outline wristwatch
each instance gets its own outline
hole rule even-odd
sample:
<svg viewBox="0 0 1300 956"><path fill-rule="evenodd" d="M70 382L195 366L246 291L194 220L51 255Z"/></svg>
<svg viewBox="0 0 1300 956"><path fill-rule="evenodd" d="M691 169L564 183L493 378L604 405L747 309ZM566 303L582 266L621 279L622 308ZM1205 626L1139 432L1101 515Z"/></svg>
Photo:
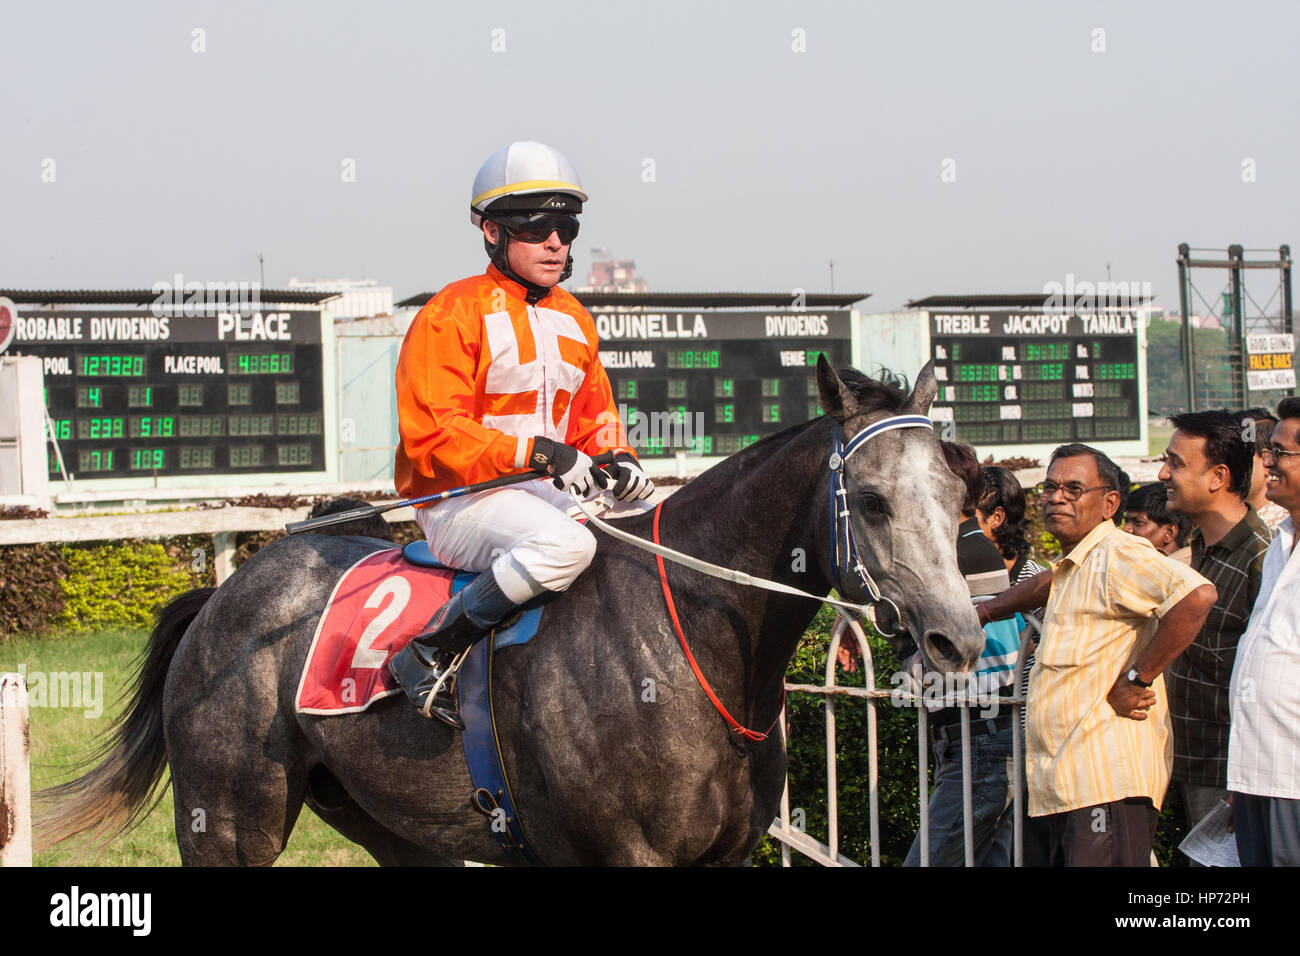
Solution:
<svg viewBox="0 0 1300 956"><path fill-rule="evenodd" d="M1144 688L1148 688L1152 686L1153 682L1145 682L1140 680L1139 671L1135 668L1130 668L1126 676L1129 681L1133 684Z"/></svg>

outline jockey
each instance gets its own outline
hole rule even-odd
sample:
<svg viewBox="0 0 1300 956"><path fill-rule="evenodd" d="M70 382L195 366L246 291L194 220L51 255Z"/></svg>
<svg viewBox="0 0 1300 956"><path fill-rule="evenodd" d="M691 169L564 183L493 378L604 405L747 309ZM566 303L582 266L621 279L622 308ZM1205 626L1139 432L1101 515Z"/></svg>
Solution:
<svg viewBox="0 0 1300 956"><path fill-rule="evenodd" d="M517 142L494 153L479 170L473 185L470 220L482 233L491 263L485 273L447 285L419 311L405 336L396 371L400 443L396 450L395 485L403 497L418 497L531 469L554 478L470 494L418 508L416 518L435 557L445 566L482 572L433 615L428 628L390 660L390 670L424 714L463 730L451 679L457 656L519 606L545 591L565 591L590 563L597 547L593 534L566 514L572 488L585 498L610 485L613 497L630 502L647 498L654 488L628 444L601 361L593 318L573 296L556 286L572 273L570 247L580 228L576 217L587 198L574 167L559 151L536 142ZM602 472L591 456L613 451L616 463Z"/></svg>

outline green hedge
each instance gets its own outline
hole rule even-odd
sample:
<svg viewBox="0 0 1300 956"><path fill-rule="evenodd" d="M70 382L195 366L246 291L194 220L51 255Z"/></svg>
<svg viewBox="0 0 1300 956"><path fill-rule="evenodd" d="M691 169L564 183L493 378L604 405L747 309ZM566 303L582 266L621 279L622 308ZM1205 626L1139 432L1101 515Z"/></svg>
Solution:
<svg viewBox="0 0 1300 956"><path fill-rule="evenodd" d="M150 627L154 610L177 594L188 589L215 583L210 535L191 535L152 541L135 539L79 544L43 544L0 548L0 638L21 634L41 634L53 628L83 630L114 624Z"/></svg>
<svg viewBox="0 0 1300 956"><path fill-rule="evenodd" d="M195 575L189 568L182 569L162 544L155 541L124 541L93 546L63 546L62 551L69 570L63 584L66 597L65 607L56 620L59 626L76 630L90 630L112 623L149 628L156 609L177 595L196 586Z"/></svg>
<svg viewBox="0 0 1300 956"><path fill-rule="evenodd" d="M66 596L63 584L68 572L67 562L61 548L49 545L20 545L0 548L0 636L23 633L37 633L46 629L62 614L66 604Z"/></svg>

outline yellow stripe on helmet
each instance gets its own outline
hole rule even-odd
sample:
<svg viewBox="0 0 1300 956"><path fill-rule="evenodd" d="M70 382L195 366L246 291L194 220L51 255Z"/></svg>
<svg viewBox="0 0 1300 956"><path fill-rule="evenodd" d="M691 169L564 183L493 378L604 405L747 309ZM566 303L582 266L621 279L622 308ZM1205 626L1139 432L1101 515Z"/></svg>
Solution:
<svg viewBox="0 0 1300 956"><path fill-rule="evenodd" d="M507 194L549 190L571 192L585 197L585 192L578 186L570 182L547 180L531 180L514 183L488 190L473 198L471 203L472 207L477 207L483 203Z"/></svg>

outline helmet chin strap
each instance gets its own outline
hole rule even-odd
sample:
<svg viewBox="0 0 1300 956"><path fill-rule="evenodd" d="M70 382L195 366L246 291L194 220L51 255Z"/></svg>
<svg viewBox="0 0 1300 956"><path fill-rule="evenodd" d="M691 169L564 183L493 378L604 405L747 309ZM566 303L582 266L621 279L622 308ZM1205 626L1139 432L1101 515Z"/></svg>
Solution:
<svg viewBox="0 0 1300 956"><path fill-rule="evenodd" d="M497 223L498 237L497 243L493 244L484 236L485 247L492 263L502 274L523 286L526 292L526 301L530 304L534 304L547 295L553 287L541 286L522 277L510 267L508 259L508 235L504 227ZM566 264L556 284L564 281L572 275L573 258L570 253L566 258Z"/></svg>

